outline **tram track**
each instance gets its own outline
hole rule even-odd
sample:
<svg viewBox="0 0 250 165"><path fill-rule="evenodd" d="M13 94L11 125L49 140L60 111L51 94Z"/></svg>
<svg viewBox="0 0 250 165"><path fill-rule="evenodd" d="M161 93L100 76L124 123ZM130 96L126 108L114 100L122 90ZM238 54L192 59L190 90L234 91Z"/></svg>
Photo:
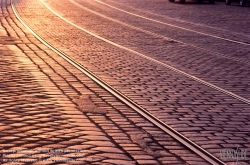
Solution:
<svg viewBox="0 0 250 165"><path fill-rule="evenodd" d="M168 69L186 77L202 84L213 89L236 99L249 105L250 104L250 100L241 96L230 91L213 84L206 81L190 74L179 69L171 66L163 62L157 60L148 56L145 54L138 52L126 47L116 43L112 41L102 37L86 29L85 29L78 25L70 21L62 16L56 12L43 1L45 0L40 0L41 3L49 10L55 15L69 24L86 33L92 36L109 44L121 49L139 56L150 61L155 63Z"/></svg>
<svg viewBox="0 0 250 165"><path fill-rule="evenodd" d="M176 21L179 23L184 23L197 26L200 27L208 28L214 30L223 32L227 33L231 33L235 35L245 35L247 34L243 34L238 32L233 32L229 30L224 29L215 27L208 25L206 25L202 23L197 23L181 19L177 18L172 18L172 17L160 14L147 10L142 10L142 9L130 6L127 5L120 2L118 2L116 1L115 3L128 8L129 9L143 13L148 14L154 16L161 17L169 20ZM95 0L99 2L97 3L103 4L106 2L104 2L100 0ZM248 42L242 42L245 43L250 43ZM109 5L111 4L106 3L107 4ZM114 2L113 0L112 4Z"/></svg>
<svg viewBox="0 0 250 165"><path fill-rule="evenodd" d="M72 0L64 3L74 9L72 16L66 16L65 18L72 21L79 26L110 41L141 53L145 55L183 71L204 80L245 98L249 99L246 89L248 90L248 86L247 82L248 66L240 64L239 62L235 63L234 61L240 61L239 59L231 60L227 60L222 57L217 56L212 53L208 53L204 51L198 51L189 46L187 46L174 42L172 43L166 36L165 40L169 42L163 41L164 34L161 36L152 36L154 33L159 34L151 28L145 31L138 31L137 27L141 29L140 24L133 24L133 17L130 18L132 27L130 28L126 26L126 24L130 25L130 21L123 20L122 17L123 13L116 17L113 14L111 15L104 10L108 9L104 6L96 4L95 2L91 3L81 3L81 1ZM59 12L65 10L63 6L58 7L48 1L48 5ZM92 20L99 22L97 26L91 26L89 16L90 16ZM80 23L82 18L87 17L86 23ZM114 25L114 33L112 33L112 26L108 25ZM107 29L102 29L102 26L107 26ZM126 36L128 39L126 40L121 37ZM69 3L74 1L78 3L75 4ZM78 12L80 15L82 11L81 17L78 17ZM207 63L212 66L204 66ZM125 32L120 33L121 29ZM232 55L228 52L227 56ZM93 8L96 5L100 7ZM108 17L104 18L106 14ZM241 61L243 63L248 61ZM234 77L233 81L230 80ZM70 10L66 11L70 13ZM119 37L115 35L117 33ZM176 47L173 50L172 47ZM249 49L245 47L247 51ZM230 70L226 72L229 68ZM64 15L63 11L62 15Z"/></svg>
<svg viewBox="0 0 250 165"><path fill-rule="evenodd" d="M168 26L176 28L187 31L195 33L202 35L207 36L218 39L234 43L242 45L245 45L250 46L250 43L246 42L239 41L231 39L225 38L226 37L221 37L214 35L198 31L186 28L172 24L161 21L154 19L146 17L141 15L126 11L127 10L121 9L119 8L111 5L99 0L94 0L97 2L101 4L109 7L124 13L140 18L156 23L157 23Z"/></svg>
<svg viewBox="0 0 250 165"><path fill-rule="evenodd" d="M225 164L220 160L212 155L208 152L200 147L184 136L182 135L150 113L132 100L124 95L101 79L72 58L62 51L58 49L52 45L33 30L20 16L17 11L13 2L13 0L11 0L11 6L17 18L35 37L41 42L60 56L80 71L86 75L90 78L100 86L118 99L134 110L138 113L163 131L171 136L197 154L210 163L215 165L216 164Z"/></svg>
<svg viewBox="0 0 250 165"><path fill-rule="evenodd" d="M242 63L249 65L250 65L250 61L248 61L238 58L234 57L224 54L210 50L184 42L168 37L146 30L140 28L120 21L104 15L105 14L102 14L87 8L78 3L74 0L69 0L70 2L79 7L94 14L104 18L108 20L112 21L125 26L139 31L153 36L156 37L162 38L163 40L175 42L200 50L205 52L210 53L219 57L223 57L227 59L228 59Z"/></svg>
<svg viewBox="0 0 250 165"><path fill-rule="evenodd" d="M174 21L177 21L179 23L185 23L201 27L209 28L210 29L217 30L225 32L232 32L224 29L214 27L200 23L196 23L189 21L176 18L172 18L172 17L161 14L156 13L148 10L142 10L142 9L130 6L127 5L120 2L118 2L116 1L115 3L128 8L139 12L160 17ZM236 35L239 33L233 33ZM114 2L113 0L112 4Z"/></svg>

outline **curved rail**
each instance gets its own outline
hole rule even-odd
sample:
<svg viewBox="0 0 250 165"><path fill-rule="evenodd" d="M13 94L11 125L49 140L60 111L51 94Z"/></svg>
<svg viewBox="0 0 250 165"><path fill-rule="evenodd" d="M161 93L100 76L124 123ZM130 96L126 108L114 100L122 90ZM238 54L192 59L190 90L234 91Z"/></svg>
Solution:
<svg viewBox="0 0 250 165"><path fill-rule="evenodd" d="M117 98L135 111L145 118L151 122L156 126L171 136L197 154L210 163L214 165L225 165L225 163L220 160L212 155L208 152L175 130L157 118L127 97L117 90L98 77L79 63L62 51L53 46L38 34L21 18L16 9L13 3L13 0L11 0L11 5L14 12L14 13L19 21L32 33L38 40L56 53L72 65L83 73L90 78L100 86Z"/></svg>
<svg viewBox="0 0 250 165"><path fill-rule="evenodd" d="M40 0L47 9L49 10L58 17L75 27L85 32L90 35L99 39L114 46L119 48L137 55L155 63L164 67L175 72L191 79L209 87L221 92L225 94L243 102L250 105L250 100L241 96L238 95L232 92L222 88L218 86L201 79L197 77L187 73L183 71L169 65L163 62L157 60L146 55L133 50L124 46L118 44L114 42L100 36L94 33L83 28L68 20L59 14L57 13L44 2L44 0Z"/></svg>
<svg viewBox="0 0 250 165"><path fill-rule="evenodd" d="M211 53L212 55L216 55L220 57L222 57L235 61L240 62L245 64L250 65L250 61L248 61L238 58L227 55L210 50L197 46L196 46L192 44L186 43L179 40L173 39L169 37L164 36L159 34L154 33L140 28L117 20L109 17L97 12L87 8L78 3L74 0L69 0L70 2L79 7L87 11L104 18L111 21L115 22L128 27L145 33L153 36L161 38L168 41L170 40L176 42L177 42L184 45L192 47L205 52Z"/></svg>
<svg viewBox="0 0 250 165"><path fill-rule="evenodd" d="M190 29L182 27L168 23L157 20L143 16L130 12L127 11L116 7L108 4L99 0L94 0L97 2L104 5L109 7L120 11L128 14L131 15L144 19L157 23L173 27L184 30L192 32L203 35L219 39L235 43L239 44L246 45L250 46L250 43L243 42L229 39L227 38L217 36L205 33Z"/></svg>

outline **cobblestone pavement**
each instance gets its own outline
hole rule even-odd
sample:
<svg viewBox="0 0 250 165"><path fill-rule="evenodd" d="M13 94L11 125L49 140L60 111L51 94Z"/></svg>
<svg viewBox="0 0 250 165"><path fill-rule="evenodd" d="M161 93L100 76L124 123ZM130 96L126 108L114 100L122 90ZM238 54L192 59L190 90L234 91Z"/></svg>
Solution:
<svg viewBox="0 0 250 165"><path fill-rule="evenodd" d="M1 164L118 164L197 164L206 164L203 159L187 149L140 116L106 92L84 75L42 44L36 39L18 22L13 13L8 0L1 0L0 52L1 56L0 61L0 112L0 150L1 156L0 160Z"/></svg>
<svg viewBox="0 0 250 165"><path fill-rule="evenodd" d="M16 6L20 14L30 26L48 41L68 54L88 68L97 75L145 108L166 123L220 159L220 152L224 149L245 149L249 148L249 128L250 120L249 105L176 73L125 50L111 45L88 34L70 25L54 15L38 0L17 0ZM111 41L141 53L182 70L244 97L249 99L249 46L236 44L156 23L121 12L97 2L88 0L84 1L78 0L74 1L45 0L45 2L61 15L80 26ZM51 67L44 71L56 87L63 90L62 94L67 96L68 100L75 103L82 112L86 113L82 101L93 102L99 107L104 106L103 110L98 108L93 111L100 115L90 115L84 116L93 124L98 125L98 129L105 134L114 145L124 153L127 161L142 163L151 161L164 164L170 159L164 155L169 153L180 156L172 161L181 164L187 162L191 164L202 164L202 160L192 155L187 158L187 154L174 147L174 152L165 145L169 141L157 133L149 136L140 135L139 131L144 132L151 126L150 130L155 128L138 117L133 117L133 112L128 112L130 123L139 122L136 127L137 131L132 131L127 123L122 122L128 118L120 119L111 118L119 116L127 117L118 112L113 115L108 115L116 109L127 111L127 108L121 105L103 91L91 84L82 87L82 83L90 82L62 60L60 60L60 67L56 68L56 62L52 62L52 52L41 46L39 51L43 50L47 53L35 53ZM236 9L235 6L228 7L220 3L214 7L207 4L199 5L189 4L185 5L173 4L160 0L146 2L132 1L123 1L104 1L110 4L128 11L165 22L191 29L245 42L249 42L250 37L246 30L249 25L243 22L235 23L236 15L242 10L246 11L241 16L249 15L247 8ZM124 137L124 133L137 132L133 134L126 134L131 144L135 145L151 157L143 156L141 162L136 159L142 157L133 155L139 152L133 152L134 147L129 151L120 142L128 139L119 139ZM206 49L202 51L196 48L164 38L168 37ZM113 127L109 122L102 128L103 119L114 122L118 132L109 132ZM150 139L153 135L151 139L155 144L151 147L145 147L145 142L140 139ZM25 49L36 51L34 47L25 44L18 47L26 53ZM217 52L227 56L242 59L242 63L211 52ZM50 76L50 70L57 71L60 78L53 80L54 75ZM152 148L164 149L164 153L158 156ZM73 78L72 78L64 71L72 68ZM249 160L240 160L240 164L250 164ZM234 160L228 158L225 162L235 164ZM179 7L183 7L179 15L175 12ZM200 12L203 17L199 20L196 12ZM147 13L141 10L148 10L157 14ZM222 11L228 13L217 18ZM242 26L247 27L241 31L236 30ZM62 101L59 105L63 107L66 102ZM82 96L85 92L92 97ZM119 140L112 140L117 134ZM69 83L75 78L77 83ZM111 107L103 103L100 101L106 101ZM43 66L38 68L43 71ZM126 124L124 128L120 124ZM131 7L140 8L136 10ZM228 21L222 22L225 18ZM66 84L60 81L65 80ZM73 88L71 92L69 86Z"/></svg>
<svg viewBox="0 0 250 165"><path fill-rule="evenodd" d="M79 61L107 82L118 89L165 122L216 156L220 158L220 150L239 147L244 148L249 148L249 105L221 93L149 61L104 42L74 27L63 21L48 10L44 6L40 1L19 1L18 6L18 10L23 18L38 32L53 44L60 48L70 50L66 52ZM103 37L127 47L170 64L191 74L202 78L222 87L246 97L249 98L248 86L249 78L248 64L239 63L204 52L199 51L181 44L168 41L164 41L160 39L124 26L95 15L67 1L63 2L46 0L46 2L54 9L71 21L82 27ZM144 26L145 22L141 20L125 15L119 17L120 13L92 1L76 1L85 6L95 6L96 10L100 8L104 10L109 10L109 13L116 13L117 17L111 17L116 19L125 18L132 24ZM148 22L145 26L152 27L147 29L148 30L161 25L155 25ZM199 39L205 37L195 35L190 41ZM219 42L215 39L210 38L210 43ZM237 46L233 45L234 50L229 52L233 52L237 51ZM243 46L243 51L250 51L247 47ZM239 54L239 58L246 59L243 54ZM173 28L176 32L171 35L182 32ZM228 49L224 48L225 52L221 53L229 53ZM204 43L202 47L208 49ZM220 41L222 46L226 43ZM112 32L108 29L112 26ZM169 35L167 30L165 36ZM229 55L234 57L234 53Z"/></svg>
<svg viewBox="0 0 250 165"><path fill-rule="evenodd" d="M178 1L176 0L176 3L169 3L164 0L157 0L153 1L149 0L145 0L142 4L140 0L103 0L100 2L104 2L115 7L140 15L154 19L164 22L170 23L176 25L181 25L191 29L199 30L199 31L224 37L241 41L249 42L249 38L250 36L248 31L249 27L249 20L245 19L239 19L239 17L247 17L249 10L249 2L247 7L243 8L235 7L234 4L230 7L225 5L225 2L216 2L215 6L214 4L209 4L204 0L204 4L198 4L194 1L187 1L188 4L178 4ZM232 3L238 3L236 0ZM79 0L77 0L77 2L82 2Z"/></svg>
<svg viewBox="0 0 250 165"><path fill-rule="evenodd" d="M69 2L60 3L57 1L47 1L51 6L61 12L62 14L67 16L66 13L70 13L69 19L76 23L80 26L89 30L105 38L149 56L166 63L172 65L193 75L213 83L219 86L227 89L247 98L250 98L249 78L249 67L250 63L246 64L231 60L227 60L223 57L217 56L215 54L195 49L189 46L173 42L170 40L163 40L162 38L158 37L123 26L121 30L121 24L101 18L87 11L83 12L81 8ZM149 31L152 32L176 39L181 39L183 42L192 43L199 46L235 57L243 59L249 62L249 45L242 46L234 43L230 43L209 37L205 37L199 34L188 32L171 27L170 28L165 25L158 25L153 26L151 21L139 19L135 22L136 17L127 15L124 18L124 13L113 10L112 11L100 12L106 14L107 13L113 13L112 18L114 17L120 21L125 22ZM92 10L98 11L92 1L88 2L93 5L86 4L86 1L82 1L82 5L87 7ZM74 8L73 12L70 10ZM84 21L81 20L85 17Z"/></svg>

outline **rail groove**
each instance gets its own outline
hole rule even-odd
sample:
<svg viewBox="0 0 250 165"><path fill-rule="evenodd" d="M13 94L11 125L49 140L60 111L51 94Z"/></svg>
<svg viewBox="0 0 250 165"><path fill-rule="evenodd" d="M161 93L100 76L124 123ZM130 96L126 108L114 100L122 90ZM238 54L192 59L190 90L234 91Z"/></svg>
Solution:
<svg viewBox="0 0 250 165"><path fill-rule="evenodd" d="M94 14L109 20L120 24L128 27L145 33L153 36L161 38L168 41L170 40L171 41L177 42L184 45L192 47L205 52L210 53L219 57L222 57L235 61L249 65L250 65L250 61L249 61L234 57L224 54L220 53L210 50L191 44L178 40L155 33L140 28L117 20L109 17L97 12L87 8L78 3L74 0L68 0L72 3L77 6Z"/></svg>
<svg viewBox="0 0 250 165"><path fill-rule="evenodd" d="M109 7L120 11L128 14L131 15L144 19L157 23L173 27L184 30L192 32L203 35L219 39L239 44L246 45L250 46L250 43L243 42L230 39L226 38L213 35L209 34L194 30L190 29L175 25L164 22L150 18L143 16L130 12L127 11L114 6L108 4L99 0L94 0L97 2L104 5Z"/></svg>
<svg viewBox="0 0 250 165"><path fill-rule="evenodd" d="M195 76L189 74L183 71L169 65L163 62L157 60L146 55L133 50L124 46L118 44L114 42L104 38L100 36L77 25L68 20L57 13L44 2L44 0L40 0L47 9L49 10L58 17L75 27L87 33L88 34L112 45L119 48L137 55L148 60L160 65L166 68L184 76L189 78L202 84L209 87L221 92L238 100L250 105L250 100L241 96L238 95L232 92L222 88L218 86L201 79Z"/></svg>
<svg viewBox="0 0 250 165"><path fill-rule="evenodd" d="M32 29L20 16L17 11L13 2L13 0L11 0L11 6L14 13L18 20L35 36L38 40L56 53L72 65L83 73L90 78L100 86L131 108L151 122L165 132L187 147L210 163L214 165L226 165L222 161L215 157L199 146L191 141L187 138L169 126L167 125L137 104L117 90L98 77L79 63L63 52L52 45L43 38Z"/></svg>

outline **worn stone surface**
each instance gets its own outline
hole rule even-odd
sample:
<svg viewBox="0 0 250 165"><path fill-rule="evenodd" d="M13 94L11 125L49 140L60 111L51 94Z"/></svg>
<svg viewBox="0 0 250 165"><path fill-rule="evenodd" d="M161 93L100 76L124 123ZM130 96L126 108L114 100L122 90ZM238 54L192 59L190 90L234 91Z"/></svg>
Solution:
<svg viewBox="0 0 250 165"><path fill-rule="evenodd" d="M226 41L167 25L171 24L213 35L244 42L249 42L250 36L246 30L249 26L248 21L238 19L239 15L246 17L250 14L248 8L238 8L234 6L228 6L219 2L215 5L209 5L205 3L201 5L191 4L181 5L160 0L143 2L126 0L116 1L106 0L105 2L118 8L156 20L167 23L163 24L140 18L94 1L75 0L78 5L68 1L63 2L46 0L45 3L61 15L85 29L115 43L170 65L248 99L250 98L249 91L249 46ZM32 27L53 44L66 52L97 75L166 123L220 159L220 151L224 149L232 149L238 146L246 150L249 146L249 105L170 70L143 58L133 53L117 47L94 37L70 25L53 14L39 1L19 0L17 7L23 17ZM135 117L129 112L124 113L132 117L138 126L145 128L150 127L150 123L146 123L139 117ZM101 92L100 96L115 107L123 110L117 101ZM113 124L104 122L99 124L105 128L113 128ZM127 137L114 137L118 140L127 143ZM116 123L128 125L124 121ZM238 31L242 27L247 27L242 31ZM112 132L113 136L121 132ZM180 41L175 43L172 39Z"/></svg>
<svg viewBox="0 0 250 165"><path fill-rule="evenodd" d="M1 0L1 12L4 17L0 17L1 23L1 36L0 52L1 56L0 61L0 112L0 152L1 156L0 160L1 164L11 164L14 160L16 164L117 164L183 164L191 162L190 158L194 159L206 164L204 160L161 131L111 95L96 84L82 73L52 51L38 41L15 17L11 8L9 0ZM185 152L171 151L165 143L166 140L177 148ZM64 49L65 52L72 53L68 49ZM190 156L189 158L185 158L187 152ZM21 2L16 4L18 6L22 4ZM157 139L160 134L161 138Z"/></svg>

